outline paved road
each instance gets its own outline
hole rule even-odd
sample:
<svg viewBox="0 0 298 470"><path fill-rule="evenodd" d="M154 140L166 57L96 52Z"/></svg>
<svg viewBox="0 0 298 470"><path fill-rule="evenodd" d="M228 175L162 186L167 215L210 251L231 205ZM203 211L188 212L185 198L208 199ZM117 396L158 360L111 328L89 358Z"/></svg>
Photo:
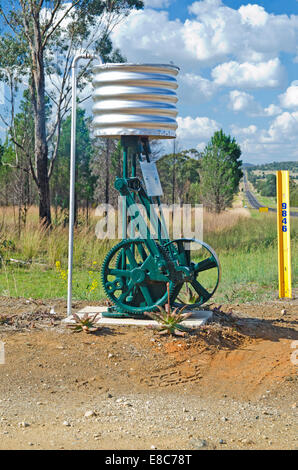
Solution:
<svg viewBox="0 0 298 470"><path fill-rule="evenodd" d="M247 199L250 205L255 209L259 209L261 207L265 207L261 204L260 204L253 194L251 192L249 189L246 172L244 172L244 188L246 196ZM298 217L298 212L290 211L290 215L294 217ZM268 211L276 213L277 211L276 209L272 208L268 208Z"/></svg>

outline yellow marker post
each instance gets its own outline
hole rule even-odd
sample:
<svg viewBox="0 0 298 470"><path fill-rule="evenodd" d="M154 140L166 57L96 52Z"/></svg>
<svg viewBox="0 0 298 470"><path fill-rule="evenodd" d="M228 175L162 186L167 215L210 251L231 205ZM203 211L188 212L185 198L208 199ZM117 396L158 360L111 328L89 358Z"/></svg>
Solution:
<svg viewBox="0 0 298 470"><path fill-rule="evenodd" d="M267 212L268 214L268 207L259 207L259 211L260 213L263 212Z"/></svg>
<svg viewBox="0 0 298 470"><path fill-rule="evenodd" d="M279 281L279 297L283 298L287 297L292 299L291 274L291 261L290 238L290 214L289 191L289 171L276 171L277 187L277 220L278 242L278 259Z"/></svg>

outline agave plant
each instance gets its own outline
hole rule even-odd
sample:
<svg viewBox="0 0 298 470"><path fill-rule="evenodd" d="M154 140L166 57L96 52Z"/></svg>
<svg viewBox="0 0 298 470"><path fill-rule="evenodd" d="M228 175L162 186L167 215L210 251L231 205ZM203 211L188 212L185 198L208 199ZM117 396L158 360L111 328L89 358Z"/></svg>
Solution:
<svg viewBox="0 0 298 470"><path fill-rule="evenodd" d="M165 334L185 336L186 332L190 329L181 324L184 320L191 316L191 313L182 313L187 306L187 305L179 309L178 307L172 310L170 303L170 298L169 283L167 284L168 298L168 302L164 308L158 306L160 312L146 312L146 315L153 319L159 323L159 334Z"/></svg>
<svg viewBox="0 0 298 470"><path fill-rule="evenodd" d="M73 332L79 332L83 331L86 333L91 333L96 331L100 328L95 326L95 321L99 314L97 312L93 317L89 317L88 313L86 313L81 317L78 315L74 313L73 316L75 323L76 324L68 325L69 328L73 330Z"/></svg>

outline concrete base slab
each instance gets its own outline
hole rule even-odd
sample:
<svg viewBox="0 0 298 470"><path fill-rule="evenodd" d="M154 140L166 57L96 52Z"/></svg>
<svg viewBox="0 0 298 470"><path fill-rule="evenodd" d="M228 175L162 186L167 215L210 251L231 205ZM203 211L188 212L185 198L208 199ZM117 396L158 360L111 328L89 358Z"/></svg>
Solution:
<svg viewBox="0 0 298 470"><path fill-rule="evenodd" d="M157 326L158 324L156 321L149 318L148 319L120 318L106 318L102 316L102 313L107 311L107 307L88 306L76 313L79 317L83 317L87 313L91 317L98 313L98 316L95 323L98 327L99 325L120 326ZM194 310L187 310L187 312L191 312L192 316L183 321L182 324L187 327L196 328L200 327L206 324L211 319L213 314L212 311L205 311L193 309ZM72 315L71 315L61 321L66 324L74 324L75 321Z"/></svg>

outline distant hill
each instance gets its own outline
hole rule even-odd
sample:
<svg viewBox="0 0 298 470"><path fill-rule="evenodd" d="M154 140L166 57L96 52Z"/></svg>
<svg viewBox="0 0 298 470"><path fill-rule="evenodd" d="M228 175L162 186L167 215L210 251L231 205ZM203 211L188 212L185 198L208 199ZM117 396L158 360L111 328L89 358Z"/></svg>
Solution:
<svg viewBox="0 0 298 470"><path fill-rule="evenodd" d="M272 171L281 170L288 170L293 172L298 172L298 162L294 161L288 161L284 162L275 162L258 165L255 165L247 163L243 164L243 167L258 170L274 170Z"/></svg>
<svg viewBox="0 0 298 470"><path fill-rule="evenodd" d="M244 168L253 167L256 165L248 163L243 163L242 166Z"/></svg>

